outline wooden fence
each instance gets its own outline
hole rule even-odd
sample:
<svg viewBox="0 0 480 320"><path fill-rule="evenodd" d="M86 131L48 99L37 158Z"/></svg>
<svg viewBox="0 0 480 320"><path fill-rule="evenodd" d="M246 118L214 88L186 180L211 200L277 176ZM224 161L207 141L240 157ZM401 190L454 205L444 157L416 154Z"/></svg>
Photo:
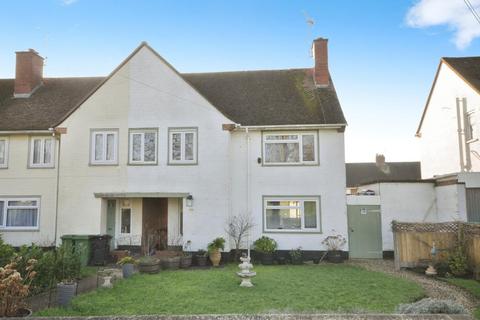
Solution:
<svg viewBox="0 0 480 320"><path fill-rule="evenodd" d="M467 255L469 265L472 270L478 270L480 267L480 224L475 224L459 222L431 223L407 223L392 221L392 228L394 236L395 266L396 269L422 266L432 261L432 248L434 244L437 252L435 261L447 261L450 251L454 248L459 235L463 232L465 239Z"/></svg>

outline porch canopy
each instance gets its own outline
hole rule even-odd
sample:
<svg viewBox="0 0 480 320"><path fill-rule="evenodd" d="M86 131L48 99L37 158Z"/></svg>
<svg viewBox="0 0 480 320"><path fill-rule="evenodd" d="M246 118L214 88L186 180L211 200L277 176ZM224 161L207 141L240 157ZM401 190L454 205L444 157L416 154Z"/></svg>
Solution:
<svg viewBox="0 0 480 320"><path fill-rule="evenodd" d="M94 193L95 198L183 198L189 196L189 193L173 192L111 192L109 193Z"/></svg>

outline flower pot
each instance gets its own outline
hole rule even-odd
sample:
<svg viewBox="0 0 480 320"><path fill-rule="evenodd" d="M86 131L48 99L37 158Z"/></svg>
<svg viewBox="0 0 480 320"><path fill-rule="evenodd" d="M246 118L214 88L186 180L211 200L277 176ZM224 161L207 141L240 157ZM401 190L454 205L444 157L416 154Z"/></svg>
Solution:
<svg viewBox="0 0 480 320"><path fill-rule="evenodd" d="M344 259L342 251L338 250L331 250L333 251L328 251L327 258L328 261L332 263L343 263L344 261Z"/></svg>
<svg viewBox="0 0 480 320"><path fill-rule="evenodd" d="M274 254L272 253L263 253L262 256L261 261L263 265L273 265L274 258Z"/></svg>
<svg viewBox="0 0 480 320"><path fill-rule="evenodd" d="M171 269L176 270L174 269L179 269L181 261L181 257L177 256L173 257L167 257L163 259L162 264L162 268L165 269Z"/></svg>
<svg viewBox="0 0 480 320"><path fill-rule="evenodd" d="M75 282L73 283L58 283L57 286L56 290L57 296L57 305L61 306L62 307L67 307L70 303L73 298L76 294L77 287L77 283Z"/></svg>
<svg viewBox="0 0 480 320"><path fill-rule="evenodd" d="M27 308L18 308L16 314L14 317L30 317L32 314L32 310Z"/></svg>
<svg viewBox="0 0 480 320"><path fill-rule="evenodd" d="M216 267L218 267L220 263L221 259L221 255L220 250L217 249L212 251L209 254L210 261L211 261L213 266Z"/></svg>
<svg viewBox="0 0 480 320"><path fill-rule="evenodd" d="M203 255L197 255L196 258L196 262L197 266L204 267L207 265L207 257Z"/></svg>
<svg viewBox="0 0 480 320"><path fill-rule="evenodd" d="M140 261L138 265L139 272L142 273L146 273L151 274L158 273L160 269L160 263L158 259L153 259L150 261Z"/></svg>
<svg viewBox="0 0 480 320"><path fill-rule="evenodd" d="M185 269L190 267L192 263L192 256L190 255L185 255L181 257L180 266L181 268Z"/></svg>
<svg viewBox="0 0 480 320"><path fill-rule="evenodd" d="M320 257L314 257L312 260L314 264L319 264L320 260Z"/></svg>
<svg viewBox="0 0 480 320"><path fill-rule="evenodd" d="M127 263L122 265L122 272L123 278L128 278L132 276L134 272L134 265L130 263Z"/></svg>

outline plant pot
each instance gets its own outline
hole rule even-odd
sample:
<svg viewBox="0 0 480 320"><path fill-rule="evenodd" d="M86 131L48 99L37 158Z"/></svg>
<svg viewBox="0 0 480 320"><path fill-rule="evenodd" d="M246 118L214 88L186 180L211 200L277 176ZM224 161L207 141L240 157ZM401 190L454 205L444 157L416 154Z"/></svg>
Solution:
<svg viewBox="0 0 480 320"><path fill-rule="evenodd" d="M160 263L158 259L154 259L154 260L146 262L147 261L141 262L139 262L138 267L140 273L154 274L159 272L160 268Z"/></svg>
<svg viewBox="0 0 480 320"><path fill-rule="evenodd" d="M180 267L184 269L185 269L190 267L192 263L192 257L191 255L181 256Z"/></svg>
<svg viewBox="0 0 480 320"><path fill-rule="evenodd" d="M70 303L73 298L76 294L77 287L77 283L75 282L73 283L58 283L57 286L56 290L57 296L57 305L63 307L67 307Z"/></svg>
<svg viewBox="0 0 480 320"><path fill-rule="evenodd" d="M314 264L319 264L320 260L320 257L314 257L312 260Z"/></svg>
<svg viewBox="0 0 480 320"><path fill-rule="evenodd" d="M278 256L280 257L277 257L277 261L279 265L285 265L286 263L286 258L282 256Z"/></svg>
<svg viewBox="0 0 480 320"><path fill-rule="evenodd" d="M272 253L263 253L262 256L261 261L263 265L273 265L274 258L274 254Z"/></svg>
<svg viewBox="0 0 480 320"><path fill-rule="evenodd" d="M181 258L180 256L176 256L174 257L170 257L164 258L162 265L163 268L166 269L173 269L173 270L181 268L180 267L181 262Z"/></svg>
<svg viewBox="0 0 480 320"><path fill-rule="evenodd" d="M211 261L213 266L216 267L218 267L220 263L221 259L221 255L220 250L217 249L212 251L209 254L210 261Z"/></svg>
<svg viewBox="0 0 480 320"><path fill-rule="evenodd" d="M338 250L331 250L333 251L328 251L327 258L328 261L332 263L343 263L344 261L344 259L342 251Z"/></svg>
<svg viewBox="0 0 480 320"><path fill-rule="evenodd" d="M19 308L19 310L18 308L15 316L12 317L30 317L32 314L32 310L27 308Z"/></svg>
<svg viewBox="0 0 480 320"><path fill-rule="evenodd" d="M123 278L128 278L132 276L134 272L134 265L130 263L127 263L122 265L122 272Z"/></svg>
<svg viewBox="0 0 480 320"><path fill-rule="evenodd" d="M207 265L207 257L203 255L197 255L196 258L196 262L197 266L204 267Z"/></svg>
<svg viewBox="0 0 480 320"><path fill-rule="evenodd" d="M292 264L295 265L302 265L303 263L303 257L292 257L291 260Z"/></svg>

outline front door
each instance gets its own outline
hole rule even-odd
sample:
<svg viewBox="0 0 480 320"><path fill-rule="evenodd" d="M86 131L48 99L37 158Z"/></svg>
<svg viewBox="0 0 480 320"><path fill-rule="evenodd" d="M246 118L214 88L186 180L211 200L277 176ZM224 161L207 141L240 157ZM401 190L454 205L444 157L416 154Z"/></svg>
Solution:
<svg viewBox="0 0 480 320"><path fill-rule="evenodd" d="M116 211L116 200L107 200L107 234L111 236L111 240L110 245L111 250L115 249L115 231Z"/></svg>
<svg viewBox="0 0 480 320"><path fill-rule="evenodd" d="M348 205L348 223L349 245L349 258L365 258L378 259L382 258L382 241L381 226L380 205Z"/></svg>

